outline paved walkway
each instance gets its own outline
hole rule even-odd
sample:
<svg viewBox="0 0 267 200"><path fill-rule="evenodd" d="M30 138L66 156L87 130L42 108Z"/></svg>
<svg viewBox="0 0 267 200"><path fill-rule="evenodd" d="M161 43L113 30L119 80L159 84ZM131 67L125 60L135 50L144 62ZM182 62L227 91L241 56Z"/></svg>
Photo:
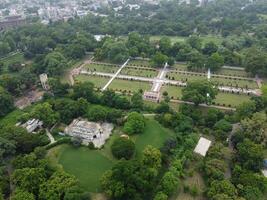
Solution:
<svg viewBox="0 0 267 200"><path fill-rule="evenodd" d="M102 89L102 91L105 91L112 82L119 74L124 67L126 66L130 59L127 59L127 60L119 69L115 74L114 73L112 77L108 82Z"/></svg>
<svg viewBox="0 0 267 200"><path fill-rule="evenodd" d="M159 92L163 83L162 81L166 79L165 78L167 71L168 64L166 63L165 62L164 68L160 70L158 75L156 79L154 79L153 84L151 91L155 92Z"/></svg>
<svg viewBox="0 0 267 200"><path fill-rule="evenodd" d="M56 141L53 136L49 131L50 130L46 129L46 134L50 140L50 144L52 144L56 142Z"/></svg>

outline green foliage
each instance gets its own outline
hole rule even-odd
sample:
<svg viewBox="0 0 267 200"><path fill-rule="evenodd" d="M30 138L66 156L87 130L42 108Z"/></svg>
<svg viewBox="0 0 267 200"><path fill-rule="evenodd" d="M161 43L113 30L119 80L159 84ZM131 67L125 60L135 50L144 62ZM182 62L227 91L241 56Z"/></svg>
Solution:
<svg viewBox="0 0 267 200"><path fill-rule="evenodd" d="M177 177L171 172L167 171L169 172L166 172L163 176L161 180L160 186L159 186L161 191L162 191L169 196L179 187L179 181Z"/></svg>
<svg viewBox="0 0 267 200"><path fill-rule="evenodd" d="M63 70L67 68L67 61L66 59L61 53L57 52L54 52L47 54L44 60L44 65L47 71L50 75L60 75L63 71Z"/></svg>
<svg viewBox="0 0 267 200"><path fill-rule="evenodd" d="M194 103L196 105L203 103L209 104L216 96L218 92L216 88L209 82L205 81L196 81L194 82L189 82L187 86L187 87L182 90L182 95L183 93L182 99L186 101L190 101ZM208 94L210 95L207 95Z"/></svg>
<svg viewBox="0 0 267 200"><path fill-rule="evenodd" d="M13 174L12 176L12 180L15 185L21 189L25 191L27 191L36 195L38 195L41 184L43 184L45 181L45 173L44 169L38 168L24 168L22 169L16 169Z"/></svg>
<svg viewBox="0 0 267 200"><path fill-rule="evenodd" d="M129 160L133 155L135 151L135 145L132 140L131 140L127 138L121 137L117 139L116 139L111 146L111 150L113 155L118 159L125 158L127 160Z"/></svg>
<svg viewBox="0 0 267 200"><path fill-rule="evenodd" d="M50 200L59 199L63 197L64 197L65 193L72 187L77 185L77 179L73 176L66 173L62 171L56 171L48 180L48 181L42 184L40 188L40 199L45 200Z"/></svg>
<svg viewBox="0 0 267 200"><path fill-rule="evenodd" d="M168 198L168 197L165 193L161 192L158 192L154 198L153 200L167 200Z"/></svg>
<svg viewBox="0 0 267 200"><path fill-rule="evenodd" d="M256 144L248 139L245 139L243 142L238 144L237 147L237 159L240 163L245 169L254 171L258 171L262 168L264 156L263 147L264 146Z"/></svg>
<svg viewBox="0 0 267 200"><path fill-rule="evenodd" d="M131 98L131 107L136 110L143 110L144 104L143 98L141 93L139 92L136 93L135 92Z"/></svg>
<svg viewBox="0 0 267 200"><path fill-rule="evenodd" d="M11 196L11 200L27 200L25 199L30 200L35 200L34 196L33 194L23 190L19 189L17 189L14 194L14 195Z"/></svg>
<svg viewBox="0 0 267 200"><path fill-rule="evenodd" d="M219 199L215 196L218 195L223 195L229 198L230 197L232 199L236 197L237 193L237 191L234 185L228 180L224 180L220 181L214 181L212 182L207 194L210 199L212 200Z"/></svg>
<svg viewBox="0 0 267 200"><path fill-rule="evenodd" d="M168 60L168 56L165 55L159 52L158 52L153 56L151 61L153 66L157 67L161 67L162 68Z"/></svg>
<svg viewBox="0 0 267 200"><path fill-rule="evenodd" d="M206 68L209 68L213 71L219 70L224 64L224 58L220 55L218 54L220 53L213 53L207 60Z"/></svg>
<svg viewBox="0 0 267 200"><path fill-rule="evenodd" d="M129 134L139 134L143 133L143 132L145 128L145 120L142 114L140 114L136 112L133 112L128 115L127 120L124 125L124 131Z"/></svg>
<svg viewBox="0 0 267 200"><path fill-rule="evenodd" d="M32 117L33 117L42 121L46 127L50 127L54 125L59 119L59 113L55 112L50 104L46 102L46 103L36 105L32 111Z"/></svg>
<svg viewBox="0 0 267 200"><path fill-rule="evenodd" d="M85 82L81 83L75 83L75 85L73 87L73 98L76 99L83 98L87 100L89 102L95 102L96 100L96 96L94 90L94 85L92 83L88 82Z"/></svg>
<svg viewBox="0 0 267 200"><path fill-rule="evenodd" d="M4 116L12 110L14 106L13 105L13 99L11 95L0 86L0 117L3 117Z"/></svg>

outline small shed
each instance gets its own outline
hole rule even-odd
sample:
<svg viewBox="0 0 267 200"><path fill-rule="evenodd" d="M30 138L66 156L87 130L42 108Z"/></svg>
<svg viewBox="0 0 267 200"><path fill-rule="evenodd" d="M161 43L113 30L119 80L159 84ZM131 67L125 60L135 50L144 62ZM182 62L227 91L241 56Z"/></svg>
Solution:
<svg viewBox="0 0 267 200"><path fill-rule="evenodd" d="M211 141L203 137L201 137L198 142L198 143L195 148L194 151L195 153L199 154L204 157L205 157L208 150L211 144Z"/></svg>

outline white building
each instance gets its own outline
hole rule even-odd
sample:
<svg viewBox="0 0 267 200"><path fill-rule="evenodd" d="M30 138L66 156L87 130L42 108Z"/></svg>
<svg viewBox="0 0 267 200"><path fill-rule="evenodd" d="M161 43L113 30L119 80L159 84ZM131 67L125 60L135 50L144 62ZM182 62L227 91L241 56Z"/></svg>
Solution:
<svg viewBox="0 0 267 200"><path fill-rule="evenodd" d="M94 143L95 147L99 148L104 144L106 140L110 135L112 131L113 127L113 125L108 123L98 124L100 123L91 122L81 119L75 119L69 126L65 128L65 134L74 137L82 138L83 144L87 145L91 142Z"/></svg>
<svg viewBox="0 0 267 200"><path fill-rule="evenodd" d="M211 141L205 138L201 137L198 142L197 146L195 147L194 152L201 155L201 156L205 157L208 150L211 144Z"/></svg>
<svg viewBox="0 0 267 200"><path fill-rule="evenodd" d="M24 128L30 133L34 132L36 129L41 128L42 128L43 122L37 119L31 119L26 122L27 123L22 124L23 129Z"/></svg>

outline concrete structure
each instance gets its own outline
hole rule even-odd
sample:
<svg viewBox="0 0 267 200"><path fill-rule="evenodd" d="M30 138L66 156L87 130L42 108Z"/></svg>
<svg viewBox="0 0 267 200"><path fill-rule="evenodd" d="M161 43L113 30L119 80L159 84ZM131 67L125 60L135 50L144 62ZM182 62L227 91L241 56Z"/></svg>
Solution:
<svg viewBox="0 0 267 200"><path fill-rule="evenodd" d="M45 74L41 74L40 77L39 75L41 83L44 90L49 90L48 79L48 78L47 74L43 73Z"/></svg>
<svg viewBox="0 0 267 200"><path fill-rule="evenodd" d="M21 125L23 128L24 128L30 133L34 132L36 129L42 128L43 122L37 119L31 119L29 120L25 123Z"/></svg>
<svg viewBox="0 0 267 200"><path fill-rule="evenodd" d="M211 141L205 138L201 137L198 142L197 146L195 147L194 152L201 155L201 156L205 157L208 150L211 144Z"/></svg>
<svg viewBox="0 0 267 200"><path fill-rule="evenodd" d="M144 100L147 100L155 102L159 103L158 102L160 101L161 97L160 92L149 91L145 91L143 96Z"/></svg>
<svg viewBox="0 0 267 200"><path fill-rule="evenodd" d="M110 135L112 131L113 127L113 125L108 123L98 124L100 123L91 122L81 119L75 119L69 126L65 128L65 134L74 137L82 138L83 144L87 145L91 142L93 143L95 147L99 148L103 145Z"/></svg>

